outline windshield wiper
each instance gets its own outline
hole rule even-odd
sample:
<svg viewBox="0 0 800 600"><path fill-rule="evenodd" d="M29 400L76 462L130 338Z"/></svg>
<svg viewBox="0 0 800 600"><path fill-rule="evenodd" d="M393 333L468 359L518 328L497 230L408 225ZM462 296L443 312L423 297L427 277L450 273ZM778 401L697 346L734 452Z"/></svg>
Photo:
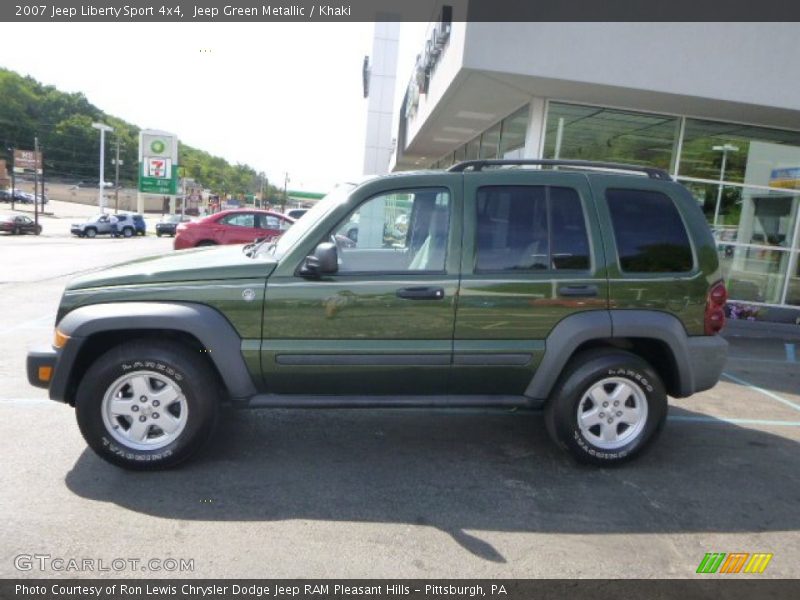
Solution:
<svg viewBox="0 0 800 600"><path fill-rule="evenodd" d="M274 248L281 235L261 238L250 244L244 246L243 251L246 256L253 258L259 253L259 251L265 244L270 243L267 249L268 252Z"/></svg>

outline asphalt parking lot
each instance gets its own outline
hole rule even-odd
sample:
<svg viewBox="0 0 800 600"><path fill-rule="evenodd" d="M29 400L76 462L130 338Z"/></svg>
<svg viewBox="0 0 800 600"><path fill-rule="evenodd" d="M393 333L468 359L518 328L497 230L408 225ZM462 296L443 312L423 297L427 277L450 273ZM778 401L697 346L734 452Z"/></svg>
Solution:
<svg viewBox="0 0 800 600"><path fill-rule="evenodd" d="M75 212L88 208L54 205L55 217L43 217L44 236L0 236L0 377L0 451L2 455L0 577L93 577L95 571L63 573L52 568L18 571L14 557L29 555L98 560L192 559L195 567L179 576L208 578L225 577L589 577L691 577L706 552L767 552L775 555L762 577L797 577L800 560L800 365L796 363L800 331L735 324L727 332L732 351L722 382L714 389L685 400L672 400L668 426L650 452L634 463L614 470L579 467L549 442L539 413L494 410L226 411L216 437L203 456L178 470L148 474L124 472L101 461L85 448L71 408L46 400L46 392L28 386L24 369L26 347L49 340L61 288L72 275L124 260L172 251L170 238L79 239L68 236ZM114 576L149 577L154 573L126 567Z"/></svg>

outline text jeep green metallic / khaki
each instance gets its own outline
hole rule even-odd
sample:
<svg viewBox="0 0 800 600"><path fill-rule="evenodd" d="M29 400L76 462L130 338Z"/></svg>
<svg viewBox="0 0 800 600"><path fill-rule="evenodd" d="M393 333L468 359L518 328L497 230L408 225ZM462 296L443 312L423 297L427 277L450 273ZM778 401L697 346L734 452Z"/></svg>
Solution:
<svg viewBox="0 0 800 600"><path fill-rule="evenodd" d="M245 407L445 407L490 406L544 408L549 435L580 461L602 465L622 462L640 453L662 429L667 414L667 395L685 397L716 385L726 358L727 344L720 336L726 298L713 239L693 196L661 170L622 165L541 160L537 161L472 161L441 171L396 174L338 187L276 241L184 251L120 265L76 279L67 286L58 310L53 345L28 353L28 378L33 385L49 388L50 397L75 407L79 427L89 445L106 460L127 468L150 469L174 465L195 453L211 436L222 401Z"/></svg>

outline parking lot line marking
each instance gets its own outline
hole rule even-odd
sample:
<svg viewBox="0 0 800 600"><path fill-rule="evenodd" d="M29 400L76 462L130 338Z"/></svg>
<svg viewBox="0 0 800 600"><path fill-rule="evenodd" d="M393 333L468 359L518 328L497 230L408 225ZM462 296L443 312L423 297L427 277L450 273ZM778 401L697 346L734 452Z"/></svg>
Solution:
<svg viewBox="0 0 800 600"><path fill-rule="evenodd" d="M0 398L0 406L7 404L60 404L48 398Z"/></svg>
<svg viewBox="0 0 800 600"><path fill-rule="evenodd" d="M785 343L786 359L787 362L796 363L796 348L794 343Z"/></svg>
<svg viewBox="0 0 800 600"><path fill-rule="evenodd" d="M754 358L747 356L743 356L729 355L727 360L735 360L751 362L765 363L782 364L786 364L787 361L784 359L770 359Z"/></svg>
<svg viewBox="0 0 800 600"><path fill-rule="evenodd" d="M674 421L696 423L710 423L723 424L746 425L782 426L793 427L800 427L800 421L788 421L755 419L744 419L721 417L678 415L668 417L668 421Z"/></svg>
<svg viewBox="0 0 800 600"><path fill-rule="evenodd" d="M794 403L770 391L755 385L728 373L724 372L722 375L738 384L743 385L779 402L800 412L800 405Z"/></svg>

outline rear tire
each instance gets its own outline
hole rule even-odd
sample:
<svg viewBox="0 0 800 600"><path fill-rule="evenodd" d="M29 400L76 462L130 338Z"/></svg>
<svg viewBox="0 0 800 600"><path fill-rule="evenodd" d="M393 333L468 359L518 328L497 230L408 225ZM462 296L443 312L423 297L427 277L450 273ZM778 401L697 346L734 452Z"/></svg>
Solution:
<svg viewBox="0 0 800 600"><path fill-rule="evenodd" d="M132 237L134 232L133 233L133 229L129 227L125 227L124 229L123 227L122 233L123 237L128 238Z"/></svg>
<svg viewBox="0 0 800 600"><path fill-rule="evenodd" d="M218 383L198 354L177 343L150 340L129 342L113 348L98 358L83 376L77 391L75 406L78 425L87 443L101 458L115 465L131 470L150 470L171 467L195 455L211 437L216 424L219 407Z"/></svg>
<svg viewBox="0 0 800 600"><path fill-rule="evenodd" d="M648 363L636 355L616 349L599 349L582 353L573 358L564 369L565 374L557 384L545 409L545 421L548 432L557 445L567 450L578 462L600 466L611 466L625 462L639 455L653 442L664 426L668 408L666 392L659 376Z"/></svg>

